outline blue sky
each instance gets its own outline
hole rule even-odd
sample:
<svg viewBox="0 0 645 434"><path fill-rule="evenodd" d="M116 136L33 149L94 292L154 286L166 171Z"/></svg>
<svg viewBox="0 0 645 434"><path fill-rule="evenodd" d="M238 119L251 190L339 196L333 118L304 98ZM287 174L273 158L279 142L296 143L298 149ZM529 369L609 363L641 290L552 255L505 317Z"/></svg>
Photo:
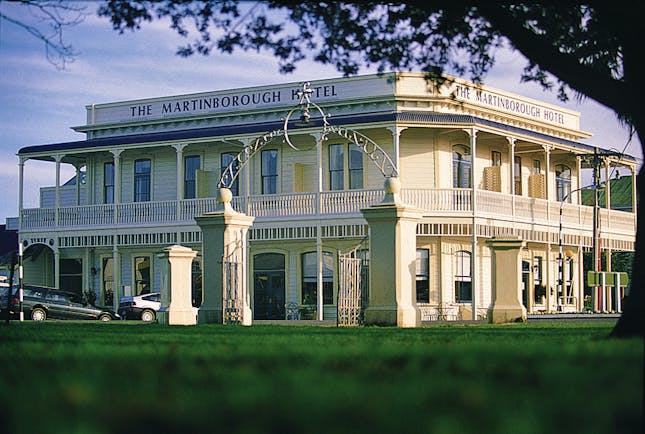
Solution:
<svg viewBox="0 0 645 434"><path fill-rule="evenodd" d="M44 44L15 25L0 21L0 183L3 187L0 193L0 222L18 214L18 164L17 151L24 146L85 139L84 135L74 132L70 127L85 124L85 105L90 104L270 84L339 77L333 68L306 61L301 63L294 74L283 75L278 72L277 61L267 53L235 53L231 55L217 54L207 57L180 58L173 53L184 40L170 31L166 22L157 22L144 26L142 31L120 35L112 29L108 21L97 17L94 13L98 3L89 3L88 10L91 14L80 24L66 31L66 39L79 54L64 70L59 70L46 60ZM519 78L525 60L507 50L498 52L496 66L484 80L485 84L581 112L581 129L594 135L584 143L606 148L623 149L628 140L629 129L620 125L611 111L591 100L563 103L558 101L554 93L546 92L534 84L521 84ZM38 207L39 187L55 185L55 165L29 161L25 168L26 181L24 199L26 208ZM29 22L35 22L24 7L0 1L1 11ZM642 157L640 142L634 137L626 152L638 158ZM63 165L62 182L73 175L73 168ZM376 72L366 68L361 73Z"/></svg>

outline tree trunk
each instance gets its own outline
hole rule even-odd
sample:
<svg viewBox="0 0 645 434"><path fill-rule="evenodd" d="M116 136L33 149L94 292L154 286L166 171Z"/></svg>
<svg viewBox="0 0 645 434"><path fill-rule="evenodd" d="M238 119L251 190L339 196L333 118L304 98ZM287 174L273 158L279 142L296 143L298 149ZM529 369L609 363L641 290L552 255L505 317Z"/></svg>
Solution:
<svg viewBox="0 0 645 434"><path fill-rule="evenodd" d="M645 191L645 169L642 167L636 179L637 196L638 198L636 206L637 214L637 228L634 260L632 270L632 279L629 286L629 293L625 298L623 302L623 312L618 322L609 336L621 338L640 337L645 336L645 250L645 216L638 205L642 202ZM644 136L639 134L639 138Z"/></svg>

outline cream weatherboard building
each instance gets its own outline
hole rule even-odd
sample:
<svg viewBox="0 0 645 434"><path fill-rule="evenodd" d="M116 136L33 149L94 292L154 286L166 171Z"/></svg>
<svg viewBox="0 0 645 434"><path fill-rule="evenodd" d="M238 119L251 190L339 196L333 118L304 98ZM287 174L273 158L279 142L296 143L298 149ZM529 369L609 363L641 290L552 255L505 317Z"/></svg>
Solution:
<svg viewBox="0 0 645 434"><path fill-rule="evenodd" d="M406 266L410 276L397 291L408 294L423 321L485 318L493 298L491 238L512 235L522 239L519 300L528 313L583 311L585 292L582 253L594 245L594 208L580 205L583 169L592 165L595 149L578 141L590 135L580 130L579 113L503 91L450 77L445 83L427 82L421 73L399 73L314 81L310 85L311 110L302 116L303 91L299 83L236 89L87 106L87 123L72 128L86 135L85 140L20 148L20 193L19 240L25 251L25 283L42 284L95 294L99 304L117 304L121 296L157 291L162 287L163 258L158 253L170 245L182 245L198 252L192 263L193 303L200 306L203 294L213 290L201 282L209 267L222 267L222 258L203 258L202 231L195 219L218 208L218 188L223 185L231 189L233 209L252 217L246 253L249 304L254 320L300 318L336 319L339 288L346 277L339 268L339 257L352 250L373 270L380 268L374 259L392 257L413 258ZM416 241L406 242L401 251L373 251L377 225L371 229L362 210L382 202L393 177L400 188L397 199L415 212ZM601 209L598 214L598 245L607 252L634 250L636 215L631 212ZM41 207L30 210L23 207L23 179L29 176L31 160L49 161L56 166L56 186L41 189ZM616 165L631 171L633 186L637 160L627 156L605 156L595 159L606 179ZM73 165L77 175L66 184L61 184L61 165ZM334 127L323 134L324 121Z"/></svg>

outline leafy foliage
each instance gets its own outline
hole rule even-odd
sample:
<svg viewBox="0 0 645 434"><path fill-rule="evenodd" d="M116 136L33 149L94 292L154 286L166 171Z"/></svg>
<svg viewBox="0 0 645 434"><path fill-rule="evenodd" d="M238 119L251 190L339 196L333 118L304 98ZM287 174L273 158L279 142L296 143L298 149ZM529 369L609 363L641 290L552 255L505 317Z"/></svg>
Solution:
<svg viewBox="0 0 645 434"><path fill-rule="evenodd" d="M298 62L309 56L316 61L334 66L346 76L356 74L362 64L376 65L379 70L420 70L436 75L445 71L480 81L494 63L494 49L508 41L530 60L521 78L526 81L534 81L549 89L557 87L560 99L568 99L568 87L574 88L577 97L590 96L614 108L625 119L629 119L629 112L605 100L609 92L591 88L590 81L610 83L609 90L616 90L625 80L625 53L632 35L629 26L632 10L611 5L573 5L568 4L538 5L532 3L500 4L431 1L422 3L350 2L306 2L274 1L250 3L231 1L208 1L194 2L182 0L151 1L108 0L97 13L110 19L114 28L120 32L139 29L144 22L167 17L176 33L187 38L194 33L193 40L178 48L178 54L185 56L196 54L209 55L215 50L231 53L237 50L268 50L277 58L281 72L293 72Z"/></svg>

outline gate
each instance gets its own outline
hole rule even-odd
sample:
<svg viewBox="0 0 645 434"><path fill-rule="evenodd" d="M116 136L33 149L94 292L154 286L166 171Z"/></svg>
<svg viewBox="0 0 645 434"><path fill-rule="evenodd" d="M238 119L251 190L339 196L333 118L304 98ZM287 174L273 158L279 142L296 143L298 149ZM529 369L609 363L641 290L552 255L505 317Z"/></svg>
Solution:
<svg viewBox="0 0 645 434"><path fill-rule="evenodd" d="M244 293L243 289L244 279L243 273L244 269L243 264L243 254L241 246L235 246L231 254L222 257L223 297L223 324L241 324L243 319L244 305ZM248 290L246 295L248 298Z"/></svg>
<svg viewBox="0 0 645 434"><path fill-rule="evenodd" d="M367 306L369 295L369 267L368 250L365 242L363 242L350 251L338 254L339 286L337 301L337 324L339 327L348 326L357 326L363 324L364 311Z"/></svg>

